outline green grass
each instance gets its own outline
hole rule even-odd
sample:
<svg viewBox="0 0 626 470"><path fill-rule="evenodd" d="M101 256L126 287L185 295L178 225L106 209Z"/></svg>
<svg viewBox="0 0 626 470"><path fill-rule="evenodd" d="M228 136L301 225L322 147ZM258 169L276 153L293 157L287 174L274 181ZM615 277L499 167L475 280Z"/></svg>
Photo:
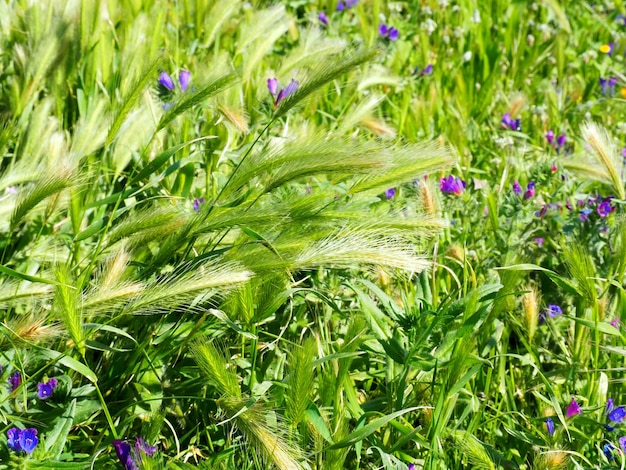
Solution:
<svg viewBox="0 0 626 470"><path fill-rule="evenodd" d="M5 385L0 387L0 468L122 468L113 444L126 439L138 468L283 469L465 468L512 469L622 468L625 464L619 411L609 414L607 402L624 405L625 341L620 319L626 320L626 225L623 220L626 77L623 72L626 32L623 2L544 1L363 1L340 12L336 2L144 1L14 2L0 4L0 364ZM32 453L15 451L6 430L36 428L40 440ZM268 78L277 78L282 89L295 78L299 89L278 103L266 87ZM441 192L439 179L452 173L467 183L456 195ZM51 398L39 399L36 387L52 377L59 382ZM400 30L397 42L379 36L381 22ZM182 69L191 72L191 86L183 92L177 78ZM522 120L519 131L504 128L503 114ZM174 91L157 84L160 72L172 75ZM135 447L135 436L156 447L155 455ZM567 416L572 397L582 406L582 414ZM12 391L8 381L18 371L23 381ZM547 417L555 423L555 434L548 433ZM317 18L324 9L328 26Z"/></svg>

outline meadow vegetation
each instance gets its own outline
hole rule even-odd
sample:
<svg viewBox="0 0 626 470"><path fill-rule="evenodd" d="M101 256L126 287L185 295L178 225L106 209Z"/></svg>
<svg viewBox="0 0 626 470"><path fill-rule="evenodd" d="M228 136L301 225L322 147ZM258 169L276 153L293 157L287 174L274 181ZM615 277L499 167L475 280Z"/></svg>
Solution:
<svg viewBox="0 0 626 470"><path fill-rule="evenodd" d="M333 0L171 0L8 0L0 3L0 406L0 468L137 469L505 469L626 468L626 335L620 319L626 320L626 224L624 220L626 137L626 7L621 1Z"/></svg>

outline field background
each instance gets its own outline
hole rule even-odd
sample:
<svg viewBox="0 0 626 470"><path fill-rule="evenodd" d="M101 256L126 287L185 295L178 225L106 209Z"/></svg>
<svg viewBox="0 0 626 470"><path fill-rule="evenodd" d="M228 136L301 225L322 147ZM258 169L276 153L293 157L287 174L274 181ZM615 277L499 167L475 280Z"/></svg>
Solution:
<svg viewBox="0 0 626 470"><path fill-rule="evenodd" d="M431 0L394 1L82 0L46 2L9 0L0 2L0 316L0 423L0 468L253 469L511 469L626 468L624 409L626 293L626 225L624 221L626 136L626 6L621 1ZM39 441L32 452L16 450L6 431L36 428ZM41 387L58 380L51 396L42 398ZM273 96L267 83L279 80Z"/></svg>

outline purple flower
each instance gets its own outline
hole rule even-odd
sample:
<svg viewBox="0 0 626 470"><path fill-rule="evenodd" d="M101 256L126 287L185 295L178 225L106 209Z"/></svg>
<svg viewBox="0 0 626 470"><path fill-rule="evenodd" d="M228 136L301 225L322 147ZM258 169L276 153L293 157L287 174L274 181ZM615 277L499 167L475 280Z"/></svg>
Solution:
<svg viewBox="0 0 626 470"><path fill-rule="evenodd" d="M158 80L158 84L172 91L175 89L175 85L172 79L168 73L164 71L160 73Z"/></svg>
<svg viewBox="0 0 626 470"><path fill-rule="evenodd" d="M615 317L610 323L613 327L619 330L620 328L621 318L619 317Z"/></svg>
<svg viewBox="0 0 626 470"><path fill-rule="evenodd" d="M345 6L343 1L339 1L337 5L337 11L343 11L345 10Z"/></svg>
<svg viewBox="0 0 626 470"><path fill-rule="evenodd" d="M611 461L615 459L613 453L615 449L613 445L609 443L605 443L603 447L603 451L608 460Z"/></svg>
<svg viewBox="0 0 626 470"><path fill-rule="evenodd" d="M399 35L399 31L394 27L389 26L389 27L385 24L380 24L379 27L379 33L382 37L386 37L391 41L395 41L398 39Z"/></svg>
<svg viewBox="0 0 626 470"><path fill-rule="evenodd" d="M618 81L617 77L609 77L608 79L601 77L600 76L599 81L601 86L601 90L603 95L607 95L607 91L609 95L609 96L613 96L615 92L615 87Z"/></svg>
<svg viewBox="0 0 626 470"><path fill-rule="evenodd" d="M413 464L409 464L407 468L407 470L415 470L415 465Z"/></svg>
<svg viewBox="0 0 626 470"><path fill-rule="evenodd" d="M608 415L614 408L614 401L612 398L608 398L606 406L605 413Z"/></svg>
<svg viewBox="0 0 626 470"><path fill-rule="evenodd" d="M581 222L585 222L588 220L589 216L589 215L592 211L593 210L589 209L585 208L587 209L582 209L579 214L579 218Z"/></svg>
<svg viewBox="0 0 626 470"><path fill-rule="evenodd" d="M321 11L318 15L318 20L325 25L328 25L328 19L324 11Z"/></svg>
<svg viewBox="0 0 626 470"><path fill-rule="evenodd" d="M506 129L517 131L521 131L521 119L514 119L510 116L509 112L505 113L501 121L502 125Z"/></svg>
<svg viewBox="0 0 626 470"><path fill-rule="evenodd" d="M358 1L359 0L346 0L346 4L347 8L351 8L357 5Z"/></svg>
<svg viewBox="0 0 626 470"><path fill-rule="evenodd" d="M576 415L581 414L582 414L582 410L578 403L577 402L573 396L572 399L567 409L566 416L568 418L570 418Z"/></svg>
<svg viewBox="0 0 626 470"><path fill-rule="evenodd" d="M299 84L295 79L291 79L290 83L284 88L279 91L278 94L272 93L273 88L270 87L270 80L268 80L268 87L270 91L275 97L274 107L278 106L282 100L293 94L297 91ZM277 81L276 83L276 89L277 87Z"/></svg>
<svg viewBox="0 0 626 470"><path fill-rule="evenodd" d="M421 73L422 76L432 74L433 70L433 65L431 64L427 64L427 65Z"/></svg>
<svg viewBox="0 0 626 470"><path fill-rule="evenodd" d="M548 417L545 421L546 429L547 431L551 436L554 435L555 430L555 426L553 421L552 418Z"/></svg>
<svg viewBox="0 0 626 470"><path fill-rule="evenodd" d="M269 78L271 79L267 79L267 84L269 92L275 97L276 97L278 89L278 82L277 78Z"/></svg>
<svg viewBox="0 0 626 470"><path fill-rule="evenodd" d="M136 437L135 440L135 446L137 450L144 453L145 455L150 456L154 455L155 452L156 454L156 447L148 445L147 443L143 437Z"/></svg>
<svg viewBox="0 0 626 470"><path fill-rule="evenodd" d="M623 406L619 406L610 412L608 415L609 420L614 422L621 423L626 417L626 410Z"/></svg>
<svg viewBox="0 0 626 470"><path fill-rule="evenodd" d="M16 427L7 430L7 436L8 438L7 443L10 448L16 452L25 452L29 454L33 452L39 441L37 435L37 429L33 428L29 428L22 430Z"/></svg>
<svg viewBox="0 0 626 470"><path fill-rule="evenodd" d="M386 189L385 195L387 199L390 199L394 197L396 193L396 192L395 188L391 188L387 190Z"/></svg>
<svg viewBox="0 0 626 470"><path fill-rule="evenodd" d="M566 134L560 134L557 138L557 146L562 148L563 147L565 146L566 138Z"/></svg>
<svg viewBox="0 0 626 470"><path fill-rule="evenodd" d="M52 378L46 382L38 383L38 397L43 400L48 398L53 395L53 391L58 387L58 383L56 378Z"/></svg>
<svg viewBox="0 0 626 470"><path fill-rule="evenodd" d="M547 131L546 136L545 136L548 143L548 144L552 145L555 135L552 129L551 129Z"/></svg>
<svg viewBox="0 0 626 470"><path fill-rule="evenodd" d="M22 379L21 380L21 375L19 371L17 371L8 378L8 381L11 387L11 391L15 391L20 386Z"/></svg>
<svg viewBox="0 0 626 470"><path fill-rule="evenodd" d="M141 461L142 454L149 456L151 456L156 452L156 448L147 444L144 438L136 436L135 441L134 450L130 443L124 440L114 440L113 443L118 457L120 461L124 466L126 470L138 470L137 461Z"/></svg>
<svg viewBox="0 0 626 470"><path fill-rule="evenodd" d="M452 193L458 195L462 193L465 189L466 183L458 177L450 175L445 177L440 180L440 188L441 192L446 193Z"/></svg>
<svg viewBox="0 0 626 470"><path fill-rule="evenodd" d="M618 441L621 448L625 453L626 451L626 436L621 436Z"/></svg>
<svg viewBox="0 0 626 470"><path fill-rule="evenodd" d="M544 238L538 237L539 238L534 238L534 240L540 248L541 247L542 247L544 243Z"/></svg>
<svg viewBox="0 0 626 470"><path fill-rule="evenodd" d="M535 183L536 182L532 181L528 183L527 188L523 196L524 199L529 199L535 196Z"/></svg>
<svg viewBox="0 0 626 470"><path fill-rule="evenodd" d="M205 202L205 198L195 198L193 203L193 207L194 211L199 212L200 210L200 206Z"/></svg>
<svg viewBox="0 0 626 470"><path fill-rule="evenodd" d="M113 443L118 457L120 461L124 466L125 470L139 470L134 460L131 455L131 447L129 443L123 440L114 440Z"/></svg>
<svg viewBox="0 0 626 470"><path fill-rule="evenodd" d="M517 180L515 180L513 184L513 190L516 195L520 195L522 191L522 190L521 186Z"/></svg>
<svg viewBox="0 0 626 470"><path fill-rule="evenodd" d="M184 92L186 91L189 85L191 78L191 73L187 70L181 70L179 74L179 82L181 90Z"/></svg>
<svg viewBox="0 0 626 470"><path fill-rule="evenodd" d="M597 212L600 217L607 217L610 213L614 211L615 209L616 208L612 207L610 202L611 198L605 198L597 207Z"/></svg>
<svg viewBox="0 0 626 470"><path fill-rule="evenodd" d="M549 304L547 310L548 315L552 318L554 318L557 316L562 314L563 312L560 306L553 304Z"/></svg>

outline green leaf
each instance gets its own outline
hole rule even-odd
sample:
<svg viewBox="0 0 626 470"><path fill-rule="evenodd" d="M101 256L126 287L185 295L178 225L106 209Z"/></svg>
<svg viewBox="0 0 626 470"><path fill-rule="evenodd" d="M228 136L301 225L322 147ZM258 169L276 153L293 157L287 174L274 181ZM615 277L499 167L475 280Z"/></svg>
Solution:
<svg viewBox="0 0 626 470"><path fill-rule="evenodd" d="M37 352L45 359L55 361L69 368L82 375L93 383L97 383L98 379L97 376L90 368L78 361L57 351L43 348Z"/></svg>
<svg viewBox="0 0 626 470"><path fill-rule="evenodd" d="M46 452L46 457L50 459L58 459L63 451L69 433L74 422L76 407L76 399L74 398L70 403L64 414L58 418L58 420L54 428L46 434L45 446Z"/></svg>
<svg viewBox="0 0 626 470"><path fill-rule="evenodd" d="M412 408L407 408L377 419L353 432L341 441L329 447L328 450L338 449L350 446L364 439L389 422L400 416L412 411L416 410L420 407L410 407Z"/></svg>
<svg viewBox="0 0 626 470"><path fill-rule="evenodd" d="M55 285L61 285L56 281L29 275L24 273L19 272L5 266L0 265L0 273L19 279L28 281L32 282L48 284Z"/></svg>
<svg viewBox="0 0 626 470"><path fill-rule="evenodd" d="M312 403L305 413L309 422L324 439L331 444L334 444L329 430L327 426L325 421L321 415L316 405Z"/></svg>

